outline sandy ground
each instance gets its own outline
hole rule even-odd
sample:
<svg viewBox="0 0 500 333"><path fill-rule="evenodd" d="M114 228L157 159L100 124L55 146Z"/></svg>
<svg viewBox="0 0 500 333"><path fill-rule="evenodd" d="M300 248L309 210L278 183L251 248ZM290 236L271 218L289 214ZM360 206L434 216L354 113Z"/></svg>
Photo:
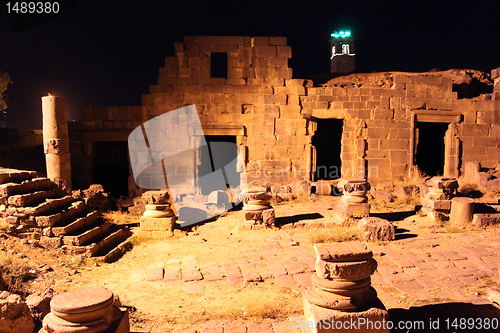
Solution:
<svg viewBox="0 0 500 333"><path fill-rule="evenodd" d="M302 249L314 257L313 242L327 232L321 228L268 229L247 231L239 231L237 227L243 219L243 211L235 211L224 214L215 221L204 224L189 233L161 239L153 239L139 236L133 249L113 264L102 264L91 259L85 260L42 249L29 243L22 244L10 238L2 239L2 251L7 255L14 256L39 272L37 279L27 282L29 291L41 290L51 286L56 292L94 286L108 288L120 297L122 304L132 307L131 320L134 327L153 327L158 330L170 328L200 327L206 321L215 319L248 322L253 322L272 317L283 319L292 314L302 312L302 300L300 290L285 288L275 283L273 279L266 279L262 282L244 283L229 287L226 281L203 281L205 293L188 293L179 285L166 285L162 282L149 282L144 280L146 269L153 267L174 267L188 257L195 257L199 267L242 257L276 239ZM303 199L275 205L276 217L282 221L296 221L333 219L334 213L332 208L339 199L335 197L318 197L313 200ZM417 214L411 215L411 206L398 206L401 219L394 222L403 234L420 236L435 234L452 249L459 236L454 229L437 226L428 218ZM415 303L391 290L381 290L393 303L385 306L409 307ZM468 233L480 233L486 237L496 238L499 228L487 229L470 229ZM386 243L370 243L375 253L383 251ZM373 214L387 212L388 208L371 210Z"/></svg>

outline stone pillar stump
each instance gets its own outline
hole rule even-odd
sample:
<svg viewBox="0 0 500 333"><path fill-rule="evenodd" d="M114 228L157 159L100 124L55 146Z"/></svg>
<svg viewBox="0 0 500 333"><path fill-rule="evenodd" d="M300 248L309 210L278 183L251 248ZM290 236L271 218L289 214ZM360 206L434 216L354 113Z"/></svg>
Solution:
<svg viewBox="0 0 500 333"><path fill-rule="evenodd" d="M451 200L450 222L455 225L462 227L467 225L471 223L473 218L474 208L474 201L472 198L460 197L456 197Z"/></svg>
<svg viewBox="0 0 500 333"><path fill-rule="evenodd" d="M254 229L266 227L271 227L275 225L275 212L269 201L271 198L271 194L264 188L254 187L245 192L240 195L240 199L243 203L243 209L245 216L245 222L241 225L241 229Z"/></svg>
<svg viewBox="0 0 500 333"><path fill-rule="evenodd" d="M315 272L312 276L312 286L308 287L303 298L305 321L316 323L316 327L310 331L315 332L390 332L388 328L383 326L383 323L388 321L388 313L378 298L375 290L371 285L371 276L377 268L377 263L373 258L373 253L367 249L365 245L360 242L345 242L347 243L324 244L315 244L316 258ZM353 322L359 323L363 320L366 326L349 326ZM370 326L369 322L375 326Z"/></svg>
<svg viewBox="0 0 500 333"><path fill-rule="evenodd" d="M369 217L370 211L370 204L366 201L368 201L367 193L370 188L370 184L363 179L348 179L339 183L343 190L343 195L336 207L337 215L340 220L341 224L355 224L362 218Z"/></svg>
<svg viewBox="0 0 500 333"><path fill-rule="evenodd" d="M140 225L141 231L158 233L165 232L171 233L174 228L175 228L177 219L172 207L171 203L168 203L170 196L167 191L147 191L142 195L142 199L145 204L146 209L140 220Z"/></svg>
<svg viewBox="0 0 500 333"><path fill-rule="evenodd" d="M50 332L57 333L101 333L105 332L116 333L127 333L130 331L128 314L127 310L121 310L117 307L113 305L113 293L106 289L94 288L72 291L56 295L50 302L51 311L43 320L43 327L38 333L46 333Z"/></svg>

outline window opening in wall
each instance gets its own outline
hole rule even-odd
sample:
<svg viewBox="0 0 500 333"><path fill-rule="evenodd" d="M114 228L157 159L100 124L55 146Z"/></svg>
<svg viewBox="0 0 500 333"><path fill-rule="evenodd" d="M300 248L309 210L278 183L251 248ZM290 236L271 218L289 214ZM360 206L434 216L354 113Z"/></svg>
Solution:
<svg viewBox="0 0 500 333"><path fill-rule="evenodd" d="M228 183L232 186L237 186L240 184L239 173L236 172L236 164L232 163L237 157L236 136L224 135L205 135L205 139L207 143L208 149L201 149L201 160L198 169L198 179L202 194L207 195L213 191L220 190L226 191L227 189L226 184L218 183L214 183L209 179L205 179L202 177L223 168L224 168ZM215 157L213 153L218 151L212 148L219 142L223 143L225 142L234 144L224 148L230 149Z"/></svg>
<svg viewBox="0 0 500 333"><path fill-rule="evenodd" d="M212 52L210 56L211 60L210 77L213 78L227 78L228 74L228 57L227 53L223 52Z"/></svg>
<svg viewBox="0 0 500 333"><path fill-rule="evenodd" d="M312 142L316 150L316 161L315 180L333 180L341 177L341 144L343 125L343 119L317 119L317 129L313 137Z"/></svg>
<svg viewBox="0 0 500 333"><path fill-rule="evenodd" d="M92 183L101 184L104 190L110 193L112 197L117 198L123 195L128 197L128 180L130 173L128 155L128 141L114 141L110 142L94 142L94 161Z"/></svg>
<svg viewBox="0 0 500 333"><path fill-rule="evenodd" d="M450 123L428 122L417 122L417 142L415 158L416 164L420 171L424 172L426 175L431 176L443 175L444 170L445 152L445 134Z"/></svg>

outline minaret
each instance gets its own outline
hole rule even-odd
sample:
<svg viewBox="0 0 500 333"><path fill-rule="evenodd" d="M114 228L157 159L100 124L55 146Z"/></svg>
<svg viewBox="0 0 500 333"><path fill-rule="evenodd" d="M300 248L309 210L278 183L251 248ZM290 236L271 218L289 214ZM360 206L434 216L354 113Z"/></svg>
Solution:
<svg viewBox="0 0 500 333"><path fill-rule="evenodd" d="M331 52L330 56L331 60L331 73L349 73L355 71L355 51L354 36L352 36L350 31L341 31L332 33L330 42L331 44Z"/></svg>

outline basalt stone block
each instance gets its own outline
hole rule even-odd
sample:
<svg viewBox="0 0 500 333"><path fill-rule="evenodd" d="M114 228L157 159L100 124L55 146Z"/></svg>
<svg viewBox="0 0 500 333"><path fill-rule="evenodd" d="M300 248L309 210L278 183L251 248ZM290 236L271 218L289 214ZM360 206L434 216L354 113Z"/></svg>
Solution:
<svg viewBox="0 0 500 333"><path fill-rule="evenodd" d="M363 218L358 225L362 231L364 240L369 241L391 241L395 239L395 228L393 224L387 220L381 218L373 217L369 217L367 218Z"/></svg>
<svg viewBox="0 0 500 333"><path fill-rule="evenodd" d="M263 211L261 210L257 210L259 211L244 211L244 215L246 220L260 220L262 219L262 215Z"/></svg>
<svg viewBox="0 0 500 333"><path fill-rule="evenodd" d="M332 191L332 185L325 181L321 180L319 180L316 184L316 194L319 195L330 195Z"/></svg>
<svg viewBox="0 0 500 333"><path fill-rule="evenodd" d="M58 237L50 237L42 236L40 240L40 245L45 248L56 249L60 248L62 245L62 238Z"/></svg>
<svg viewBox="0 0 500 333"><path fill-rule="evenodd" d="M159 205L167 203L170 198L169 192L165 191L148 191L142 194L142 199L145 204Z"/></svg>
<svg viewBox="0 0 500 333"><path fill-rule="evenodd" d="M275 212L273 208L269 208L271 209L266 209L262 211L262 220L264 225L269 226L274 226L275 224Z"/></svg>
<svg viewBox="0 0 500 333"><path fill-rule="evenodd" d="M225 205L223 206L225 206L229 204L229 197L227 191L218 190L210 193L208 197L208 202L213 203L219 206Z"/></svg>
<svg viewBox="0 0 500 333"><path fill-rule="evenodd" d="M397 197L411 196L420 194L420 190L419 186L415 185L407 185L405 186L396 186L393 194Z"/></svg>
<svg viewBox="0 0 500 333"><path fill-rule="evenodd" d="M490 214L486 213L487 214L474 214L473 217L472 224L474 225L483 227L492 225L496 225L500 224L500 213L494 213Z"/></svg>
<svg viewBox="0 0 500 333"><path fill-rule="evenodd" d="M4 332L8 333L12 332L23 333L29 333L33 332L35 325L32 318L30 309L26 303L22 301L21 295L14 294L7 291L0 292L0 332Z"/></svg>
<svg viewBox="0 0 500 333"><path fill-rule="evenodd" d="M372 190L370 193L373 197L375 199L386 202L393 202L394 200L394 195L387 191L377 190Z"/></svg>
<svg viewBox="0 0 500 333"><path fill-rule="evenodd" d="M451 208L451 200L435 200L424 197L421 197L421 203L423 207L426 207L435 210L450 210Z"/></svg>

